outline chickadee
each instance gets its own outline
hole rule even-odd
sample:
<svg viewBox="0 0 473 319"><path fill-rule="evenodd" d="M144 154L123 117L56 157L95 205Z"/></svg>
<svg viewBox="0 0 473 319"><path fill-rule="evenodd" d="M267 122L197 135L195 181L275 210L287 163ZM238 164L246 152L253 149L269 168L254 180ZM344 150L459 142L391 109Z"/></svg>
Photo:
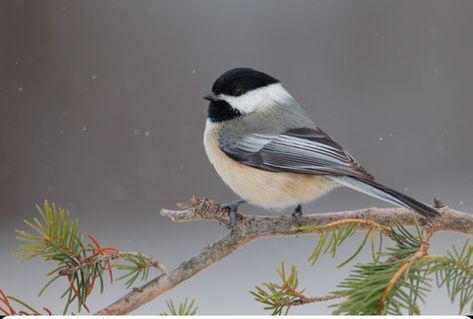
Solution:
<svg viewBox="0 0 473 319"><path fill-rule="evenodd" d="M289 207L296 207L293 214L299 225L302 212L301 205L317 198L339 186L345 186L393 204L409 208L429 220L439 215L437 210L406 195L375 182L373 177L347 152L327 134L319 128L309 119L304 111L278 80L264 73L248 68L235 68L224 73L214 82L211 93L203 97L210 102L208 109L208 117L204 134L204 145L207 156L222 179L242 199L227 205L231 212L231 227L236 223L238 205L246 202L268 209L281 209Z"/></svg>

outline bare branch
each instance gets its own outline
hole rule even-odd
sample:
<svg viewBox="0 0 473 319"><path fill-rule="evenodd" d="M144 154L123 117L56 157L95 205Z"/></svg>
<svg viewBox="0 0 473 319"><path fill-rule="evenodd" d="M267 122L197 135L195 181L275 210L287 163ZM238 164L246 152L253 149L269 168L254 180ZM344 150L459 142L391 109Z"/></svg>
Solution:
<svg viewBox="0 0 473 319"><path fill-rule="evenodd" d="M266 216L260 217L242 215L234 229L227 235L203 248L200 253L147 283L139 288L135 288L129 293L112 304L96 313L100 315L121 315L126 314L153 300L203 270L235 252L252 241L263 238L282 236L294 236L303 234L318 233L315 229L298 231L294 218L290 216ZM303 226L317 225L321 226L341 220L347 219L370 220L384 227L393 227L393 216L404 226L413 226L417 224L425 224L425 220L420 219L418 215L407 209L401 208L369 208L357 210L315 214L302 216L301 221ZM182 205L183 210L174 211L170 210L162 210L160 214L176 222L186 222L200 220L208 220L220 223L229 223L229 216L225 209L217 203L210 200L193 197L187 206ZM437 200L436 205L443 215L436 218L432 226L437 231L454 231L473 236L473 215L451 209ZM364 228L362 223L360 230L369 229L369 224Z"/></svg>

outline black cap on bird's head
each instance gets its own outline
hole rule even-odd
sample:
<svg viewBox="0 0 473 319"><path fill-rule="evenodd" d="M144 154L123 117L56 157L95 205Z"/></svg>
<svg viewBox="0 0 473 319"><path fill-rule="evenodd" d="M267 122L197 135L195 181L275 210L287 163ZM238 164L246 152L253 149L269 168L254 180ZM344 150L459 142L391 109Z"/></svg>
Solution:
<svg viewBox="0 0 473 319"><path fill-rule="evenodd" d="M213 100L217 95L221 94L229 96L240 96L250 91L276 83L280 83L278 80L262 72L249 68L235 68L227 71L220 76L214 83L212 87L212 92L204 97L204 99Z"/></svg>

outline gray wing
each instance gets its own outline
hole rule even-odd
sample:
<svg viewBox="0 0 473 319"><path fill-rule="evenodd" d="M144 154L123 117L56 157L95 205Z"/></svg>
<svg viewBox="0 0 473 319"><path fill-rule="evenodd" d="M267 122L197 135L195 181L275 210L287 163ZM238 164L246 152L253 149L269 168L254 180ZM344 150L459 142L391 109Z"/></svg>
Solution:
<svg viewBox="0 0 473 319"><path fill-rule="evenodd" d="M229 142L225 142L221 141L220 147L225 154L235 160L243 164L263 170L278 172L290 172L317 175L327 175L340 176L347 175L369 180L373 180L372 176L366 172L356 160L324 132L318 128L314 129L310 128L299 128L289 130L281 134L275 135L257 133L244 136L235 141Z"/></svg>

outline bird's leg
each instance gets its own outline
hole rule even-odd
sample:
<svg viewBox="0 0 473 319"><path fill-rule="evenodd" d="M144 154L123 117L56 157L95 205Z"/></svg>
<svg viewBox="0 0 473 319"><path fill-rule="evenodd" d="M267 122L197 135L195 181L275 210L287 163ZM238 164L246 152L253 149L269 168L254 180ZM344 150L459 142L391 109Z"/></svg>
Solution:
<svg viewBox="0 0 473 319"><path fill-rule="evenodd" d="M302 208L300 204L295 208L295 209L292 215L294 218L299 228L300 227L302 226L302 222L301 218L303 214L302 212Z"/></svg>
<svg viewBox="0 0 473 319"><path fill-rule="evenodd" d="M228 211L230 215L230 221L228 225L227 223L227 228L229 229L233 229L238 219L239 215L237 212L239 206L245 203L246 203L246 201L242 199L241 199L228 203L226 203L222 205L226 211Z"/></svg>

